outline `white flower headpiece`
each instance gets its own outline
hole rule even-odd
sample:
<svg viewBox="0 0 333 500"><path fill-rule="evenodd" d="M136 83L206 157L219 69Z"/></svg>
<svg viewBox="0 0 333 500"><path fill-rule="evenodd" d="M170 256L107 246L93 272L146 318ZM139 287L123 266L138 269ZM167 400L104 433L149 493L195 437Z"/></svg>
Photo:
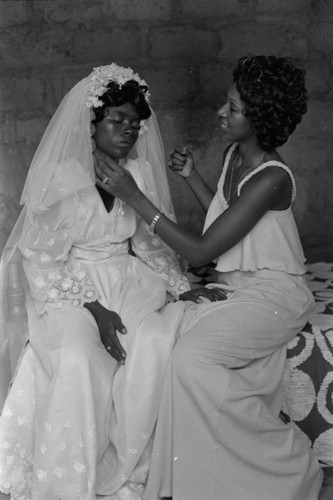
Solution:
<svg viewBox="0 0 333 500"><path fill-rule="evenodd" d="M107 89L108 84L112 81L119 85L120 89L128 80L135 80L140 85L148 87L147 83L142 79L130 68L121 67L114 63L106 66L101 66L94 69L90 76L92 84L89 90L89 96L86 104L88 108L99 107L105 104L98 98L104 94ZM149 93L148 90L144 95L149 103Z"/></svg>

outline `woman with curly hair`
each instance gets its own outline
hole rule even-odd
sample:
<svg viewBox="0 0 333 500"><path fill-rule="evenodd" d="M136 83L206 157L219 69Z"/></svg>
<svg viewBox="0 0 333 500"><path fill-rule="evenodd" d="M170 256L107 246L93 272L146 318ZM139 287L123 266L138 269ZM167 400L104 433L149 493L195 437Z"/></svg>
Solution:
<svg viewBox="0 0 333 500"><path fill-rule="evenodd" d="M275 148L287 141L307 109L307 96L304 80L305 72L286 58L270 56L241 57L233 73L233 83L228 91L226 102L218 112L223 135L231 143L225 153L222 172L215 196L198 173L191 152L185 148L175 150L170 159L170 168L185 179L207 213L203 234L196 235L177 225L159 211L143 194L130 176L113 164L100 161L96 171L99 177L108 176L108 189L133 207L153 228L166 243L196 267L216 260L214 284L183 293L180 298L186 302L186 308L164 384L146 496L150 499L171 496L175 500L317 500L323 475L308 443L297 435L294 428L279 418L281 407L281 383L286 361L286 347L306 323L313 309L313 297L305 282L304 256L291 207L296 193L294 176Z"/></svg>

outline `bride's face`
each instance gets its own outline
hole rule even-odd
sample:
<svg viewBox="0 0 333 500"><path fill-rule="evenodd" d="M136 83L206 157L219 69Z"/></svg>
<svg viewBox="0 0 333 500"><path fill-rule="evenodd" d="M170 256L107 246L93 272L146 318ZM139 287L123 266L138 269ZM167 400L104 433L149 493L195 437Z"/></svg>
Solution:
<svg viewBox="0 0 333 500"><path fill-rule="evenodd" d="M96 124L96 130L93 137L96 143L96 148L113 158L115 160L125 158L137 140L140 127L140 119L138 114L134 105L130 103L126 103L118 107L112 106L106 108L106 116L101 121Z"/></svg>

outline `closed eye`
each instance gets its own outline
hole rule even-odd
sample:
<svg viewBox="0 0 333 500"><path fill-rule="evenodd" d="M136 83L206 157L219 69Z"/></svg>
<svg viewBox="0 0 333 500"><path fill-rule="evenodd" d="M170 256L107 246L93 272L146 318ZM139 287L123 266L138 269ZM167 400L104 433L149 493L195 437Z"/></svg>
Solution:
<svg viewBox="0 0 333 500"><path fill-rule="evenodd" d="M135 130L140 130L140 122L136 121L134 122L132 122L131 125Z"/></svg>

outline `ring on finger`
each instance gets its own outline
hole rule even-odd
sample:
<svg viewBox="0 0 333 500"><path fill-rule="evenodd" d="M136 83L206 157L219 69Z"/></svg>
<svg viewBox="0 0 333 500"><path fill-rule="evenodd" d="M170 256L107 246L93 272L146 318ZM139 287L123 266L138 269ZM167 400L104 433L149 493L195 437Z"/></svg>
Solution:
<svg viewBox="0 0 333 500"><path fill-rule="evenodd" d="M109 177L106 176L102 181L103 184L107 184Z"/></svg>

